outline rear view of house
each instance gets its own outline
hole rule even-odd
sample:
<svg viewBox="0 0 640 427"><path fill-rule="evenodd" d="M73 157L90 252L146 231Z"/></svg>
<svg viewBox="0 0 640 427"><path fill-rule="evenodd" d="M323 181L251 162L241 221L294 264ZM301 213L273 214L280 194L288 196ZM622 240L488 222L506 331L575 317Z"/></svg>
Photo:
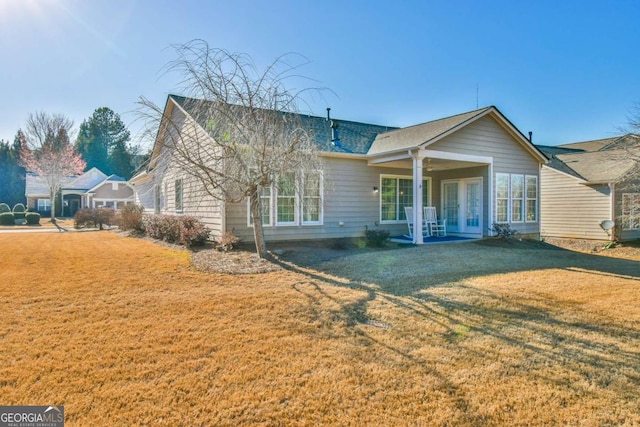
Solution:
<svg viewBox="0 0 640 427"><path fill-rule="evenodd" d="M541 232L542 236L568 238L610 240L608 239L629 240L640 238L640 177L637 173L637 164L629 150L640 145L640 138L636 135L626 135L605 139L567 144L554 147L538 146L551 159L541 171Z"/></svg>
<svg viewBox="0 0 640 427"><path fill-rule="evenodd" d="M446 220L447 234L477 237L490 235L493 222L507 223L525 235L539 237L539 172L546 158L496 107L492 106L401 129L323 117L301 115L300 120L313 136L324 165L323 169L304 178L306 184L300 188L286 183L300 178L297 171L290 171L279 183L262 189L262 220L267 241L300 240L362 236L366 227L384 229L395 235L407 234L406 206L434 206L439 217ZM148 168L130 180L136 190L136 200L150 212L198 216L212 229L214 238L231 229L245 241L252 241L253 235L248 203L223 203L203 194L198 188L199 183L178 167L162 140L157 140ZM205 133L204 128L193 119L188 98L169 95L164 112L165 119L179 124L178 131L186 135L190 132ZM413 209L413 224L422 224L422 209ZM422 243L422 232L414 232L414 243ZM158 139L167 137L159 132Z"/></svg>

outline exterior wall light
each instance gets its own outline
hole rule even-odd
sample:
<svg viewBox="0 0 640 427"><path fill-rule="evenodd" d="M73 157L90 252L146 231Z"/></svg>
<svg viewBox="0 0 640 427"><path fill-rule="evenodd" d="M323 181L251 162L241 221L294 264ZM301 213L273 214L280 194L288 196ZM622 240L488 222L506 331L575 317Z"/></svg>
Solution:
<svg viewBox="0 0 640 427"><path fill-rule="evenodd" d="M374 186L373 188L373 192L376 193L380 192L379 191L377 186Z"/></svg>

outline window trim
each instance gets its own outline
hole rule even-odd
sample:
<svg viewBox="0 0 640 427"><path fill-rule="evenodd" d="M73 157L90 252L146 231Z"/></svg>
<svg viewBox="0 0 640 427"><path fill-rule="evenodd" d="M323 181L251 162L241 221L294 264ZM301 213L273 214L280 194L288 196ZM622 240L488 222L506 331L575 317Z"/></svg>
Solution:
<svg viewBox="0 0 640 427"><path fill-rule="evenodd" d="M379 212L379 224L405 224L407 220L406 219L384 220L382 218L382 200L383 192L382 179L396 179L396 191L398 187L400 179L411 180L413 186L413 176L409 175L389 174L380 174L379 179L379 189L380 189L378 198ZM427 201L423 200L423 206L432 206L432 181L431 177L423 177L423 185L427 185ZM399 204L399 192L396 192L396 210Z"/></svg>

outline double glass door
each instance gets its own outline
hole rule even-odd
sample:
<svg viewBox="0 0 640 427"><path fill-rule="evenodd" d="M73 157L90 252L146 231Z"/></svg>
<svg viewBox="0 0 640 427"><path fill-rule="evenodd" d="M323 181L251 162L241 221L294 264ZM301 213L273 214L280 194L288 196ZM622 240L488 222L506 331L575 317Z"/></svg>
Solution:
<svg viewBox="0 0 640 427"><path fill-rule="evenodd" d="M451 180L443 181L442 186L442 218L447 220L447 232L482 234L482 194L483 190L482 185L482 178L468 178L470 179Z"/></svg>

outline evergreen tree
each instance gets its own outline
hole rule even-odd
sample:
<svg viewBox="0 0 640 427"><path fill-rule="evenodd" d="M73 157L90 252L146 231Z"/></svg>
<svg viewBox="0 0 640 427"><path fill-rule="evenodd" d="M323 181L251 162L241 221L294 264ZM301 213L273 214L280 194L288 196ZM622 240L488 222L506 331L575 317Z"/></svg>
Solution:
<svg viewBox="0 0 640 427"><path fill-rule="evenodd" d="M97 167L108 175L116 174L129 180L134 169L134 157L136 150L129 144L130 138L130 133L117 113L107 107L102 107L95 110L91 117L84 121L81 125L75 147L87 164L86 169Z"/></svg>
<svg viewBox="0 0 640 427"><path fill-rule="evenodd" d="M3 185L0 185L0 203L7 203L11 208L17 203L25 203L25 170L20 164L20 141L17 134L13 144L11 144L7 141L0 140L0 181Z"/></svg>

